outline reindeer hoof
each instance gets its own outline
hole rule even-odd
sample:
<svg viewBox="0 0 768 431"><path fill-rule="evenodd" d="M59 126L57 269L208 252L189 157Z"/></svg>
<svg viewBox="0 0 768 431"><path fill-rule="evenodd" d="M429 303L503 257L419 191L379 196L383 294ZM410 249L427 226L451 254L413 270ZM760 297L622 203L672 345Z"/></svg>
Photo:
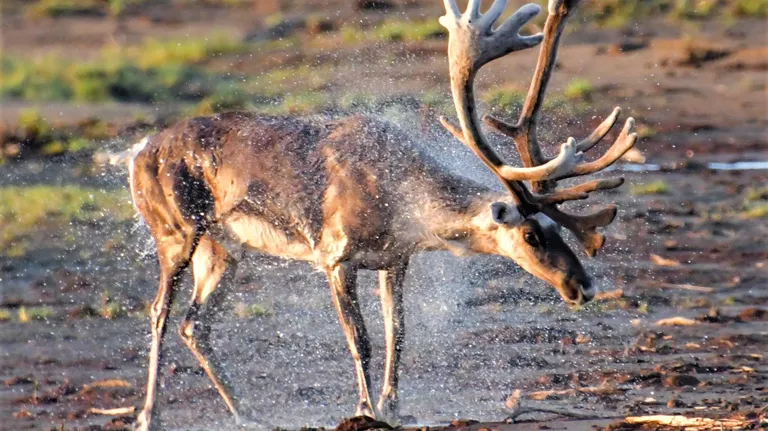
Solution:
<svg viewBox="0 0 768 431"><path fill-rule="evenodd" d="M375 419L380 416L374 409L371 403L366 401L363 401L358 404L355 415L356 417L360 417L364 416L373 419Z"/></svg>
<svg viewBox="0 0 768 431"><path fill-rule="evenodd" d="M135 428L134 427L135 431L150 431L151 413L146 411L142 411L137 417Z"/></svg>
<svg viewBox="0 0 768 431"><path fill-rule="evenodd" d="M395 425L399 425L398 418L398 405L397 401L386 398L381 398L377 405L377 409L379 413L377 417L378 419L383 420L391 424Z"/></svg>

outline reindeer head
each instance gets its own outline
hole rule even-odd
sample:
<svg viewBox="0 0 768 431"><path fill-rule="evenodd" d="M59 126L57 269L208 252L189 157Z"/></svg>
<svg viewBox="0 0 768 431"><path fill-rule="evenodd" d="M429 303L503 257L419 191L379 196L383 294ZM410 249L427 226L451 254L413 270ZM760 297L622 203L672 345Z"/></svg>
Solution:
<svg viewBox="0 0 768 431"><path fill-rule="evenodd" d="M487 251L513 260L525 270L555 287L565 301L570 304L581 304L590 300L595 293L592 283L577 257L560 236L560 226L543 214L539 213L524 218L514 203L502 202L495 202L478 219L482 220L480 229L484 244L481 248Z"/></svg>
<svg viewBox="0 0 768 431"><path fill-rule="evenodd" d="M560 225L571 231L582 244L589 256L594 256L604 243L605 237L596 230L611 223L616 215L616 206L610 206L588 215L575 215L562 212L557 205L570 200L586 199L592 191L616 188L623 183L623 178L591 181L555 191L558 180L595 173L614 163L635 144L637 137L632 131L634 120L629 118L620 134L608 151L596 160L582 163L583 155L603 138L617 121L620 111L619 107L588 137L578 143L571 136L560 148L559 155L550 159L544 158L536 137L536 126L546 87L554 65L559 41L567 17L579 0L549 0L549 15L542 35L520 36L519 29L540 12L539 6L532 4L525 5L498 27L493 27L505 8L507 0L496 0L486 13L481 15L479 11L481 0L470 0L466 12L460 14L455 0L444 0L446 12L439 22L450 31L448 49L452 94L460 125L456 126L443 117L440 122L458 139L467 145L501 181L511 195L513 204L499 202L491 205L490 212L491 225L485 230L497 253L513 259L527 271L553 285L568 303L583 303L595 296L592 284L578 259L559 235ZM535 46L543 41L536 68L518 123L511 125L491 117L485 117L486 123L513 139L525 167L521 168L508 165L487 142L480 128L473 92L474 76L483 65L509 53ZM531 181L535 193L530 192L524 181Z"/></svg>

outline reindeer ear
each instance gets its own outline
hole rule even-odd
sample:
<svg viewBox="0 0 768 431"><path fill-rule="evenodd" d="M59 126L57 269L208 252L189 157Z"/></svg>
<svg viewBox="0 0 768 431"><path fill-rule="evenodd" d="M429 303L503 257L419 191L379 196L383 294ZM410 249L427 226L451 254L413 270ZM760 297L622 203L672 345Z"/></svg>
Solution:
<svg viewBox="0 0 768 431"><path fill-rule="evenodd" d="M523 221L523 217L522 216L516 207L503 202L495 202L490 205L492 221L497 224L502 225L516 225Z"/></svg>

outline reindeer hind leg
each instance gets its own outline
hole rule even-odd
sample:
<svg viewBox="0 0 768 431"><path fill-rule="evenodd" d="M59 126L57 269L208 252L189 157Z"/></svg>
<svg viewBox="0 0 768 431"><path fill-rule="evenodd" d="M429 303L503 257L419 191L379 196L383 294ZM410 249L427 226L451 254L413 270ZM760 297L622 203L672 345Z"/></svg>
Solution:
<svg viewBox="0 0 768 431"><path fill-rule="evenodd" d="M157 381L168 312L177 286L183 272L189 264L201 238L206 231L212 210L212 199L210 191L202 180L193 176L186 164L160 164L154 152L142 150L134 159L131 174L131 189L134 203L146 222L155 240L161 274L159 288L150 310L152 340L150 349L145 404L137 419L137 430L149 431L152 419L157 390Z"/></svg>
<svg viewBox="0 0 768 431"><path fill-rule="evenodd" d="M241 423L241 417L238 399L233 395L233 387L217 362L209 341L211 328L214 319L219 316L221 305L232 283L237 267L236 261L232 259L224 247L206 235L202 239L200 244L192 259L192 270L194 278L194 289L189 307L185 317L179 327L179 335L196 358L217 390L230 411L234 416L237 423Z"/></svg>
<svg viewBox="0 0 768 431"><path fill-rule="evenodd" d="M163 237L163 241L158 243L158 253L161 274L158 291L150 309L151 327L152 340L150 349L145 403L142 411L137 418L137 429L141 431L149 431L152 418L157 391L157 381L161 359L162 343L165 333L167 315L173 300L175 291L184 269L189 265L190 257L196 248L199 237L199 231L194 231L189 234L177 233Z"/></svg>

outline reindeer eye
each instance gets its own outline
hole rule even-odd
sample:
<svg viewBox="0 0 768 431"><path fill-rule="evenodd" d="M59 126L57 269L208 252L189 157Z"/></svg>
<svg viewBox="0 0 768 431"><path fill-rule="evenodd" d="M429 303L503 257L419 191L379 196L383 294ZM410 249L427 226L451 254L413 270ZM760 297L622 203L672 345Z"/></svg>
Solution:
<svg viewBox="0 0 768 431"><path fill-rule="evenodd" d="M536 235L533 231L526 231L524 235L524 239L530 246L534 247L538 247L540 243Z"/></svg>

